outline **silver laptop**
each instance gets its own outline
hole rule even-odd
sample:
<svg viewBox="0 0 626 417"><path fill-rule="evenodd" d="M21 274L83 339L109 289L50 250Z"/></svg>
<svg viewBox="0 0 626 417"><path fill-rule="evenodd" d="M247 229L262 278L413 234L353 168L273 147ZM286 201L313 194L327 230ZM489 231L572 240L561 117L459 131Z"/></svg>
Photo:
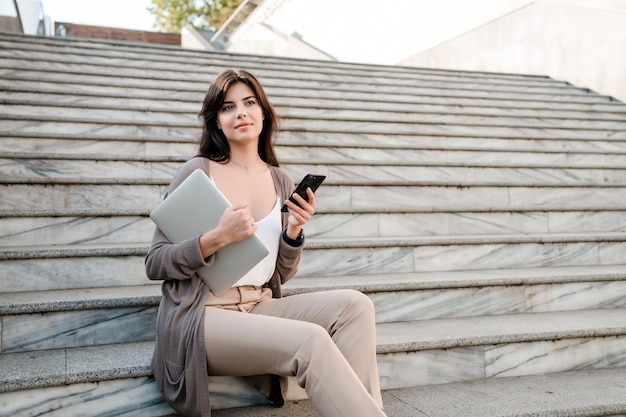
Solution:
<svg viewBox="0 0 626 417"><path fill-rule="evenodd" d="M186 239L199 236L207 231L216 227L224 211L231 205L203 170L197 169L190 175L150 213L150 217L165 236L173 243L178 243ZM197 273L213 293L218 297L222 294L269 254L268 250L255 234L245 239L226 246L215 253L214 264L200 268Z"/></svg>

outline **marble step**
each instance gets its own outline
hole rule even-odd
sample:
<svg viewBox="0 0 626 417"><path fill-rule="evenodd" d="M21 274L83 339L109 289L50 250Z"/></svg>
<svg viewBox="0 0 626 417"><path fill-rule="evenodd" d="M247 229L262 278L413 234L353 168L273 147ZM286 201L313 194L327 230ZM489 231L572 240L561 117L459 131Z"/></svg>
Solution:
<svg viewBox="0 0 626 417"><path fill-rule="evenodd" d="M524 234L472 236L431 236L413 237L308 239L298 274L299 277L341 277L353 275L388 274L443 271L554 267L587 267L626 264L626 233L602 233ZM14 292L40 290L100 287L123 285L147 285L143 262L148 249L148 244L130 244L90 245L84 244L67 246L0 247L0 288ZM29 277L17 281L14 277Z"/></svg>
<svg viewBox="0 0 626 417"><path fill-rule="evenodd" d="M443 125L435 122L419 123L401 123L393 122L317 120L291 119L284 119L281 125L282 131L342 134L359 134L411 136L482 137L569 140L604 140L621 141L626 140L626 131L611 127L594 129L572 129L568 128L515 125L511 126L459 124ZM6 135L22 135L44 134L49 135L49 131L64 132L72 132L71 135L84 138L112 137L121 139L134 138L149 139L160 138L164 140L174 137L187 141L196 139L200 128L198 122L189 117L182 121L143 120L139 121L127 117L123 119L100 119L94 116L86 117L65 117L57 115L44 116L36 115L0 115L2 122L0 129ZM336 138L333 143L338 143Z"/></svg>
<svg viewBox="0 0 626 417"><path fill-rule="evenodd" d="M622 417L626 416L625 383L626 368L614 368L600 370L564 372L517 377L489 379L383 391L383 403L388 417L527 417L561 417L565 416L590 417ZM278 409L263 405L255 407L235 408L214 410L212 417L265 417L270 414L274 417L320 417L309 401L293 401Z"/></svg>
<svg viewBox="0 0 626 417"><path fill-rule="evenodd" d="M589 152L580 151L554 152L528 152L493 150L474 151L450 149L359 148L332 146L325 147L276 145L276 152L283 167L297 180L305 170L324 171L330 179L345 177L344 171L357 171L359 176L368 169L383 170L375 176L385 179L387 171L394 173L411 170L447 170L461 175L453 180L481 177L478 175L467 175L467 171L488 172L496 168L506 173L508 168L515 169L515 172L558 177L559 173L567 172L567 178L576 176L576 172L599 174L591 177L599 184L606 183L606 178L623 172L626 158L626 146L605 149L603 154L590 146ZM134 165L139 174L149 178L156 171L158 177L172 169L173 163L181 164L191 157L192 144L165 144L161 147L136 141L123 142L58 140L54 143L59 147L43 148L42 143L53 144L53 140L6 139L0 147L0 175L18 177L42 176L48 170L58 171L61 178L71 169L84 169L80 164L93 168L95 161L99 165L114 164L121 165L128 173ZM97 169L101 176L106 177L107 170ZM411 171L401 177L412 178Z"/></svg>
<svg viewBox="0 0 626 417"><path fill-rule="evenodd" d="M509 212L470 212L358 213L326 212L319 210L306 226L307 238L331 238L338 239L360 237L366 238L395 236L470 235L529 233L565 233L626 232L626 208L621 210L605 211L541 211ZM137 243L150 244L155 225L148 217L148 211L105 211L88 210L84 211L31 212L27 211L0 211L0 247L48 245L103 244L130 244Z"/></svg>
<svg viewBox="0 0 626 417"><path fill-rule="evenodd" d="M290 90L292 94L297 94L300 89L311 89L310 96L317 92L317 97L322 98L326 97L326 92L332 89L336 98L340 92L342 97L351 92L363 93L377 96L388 95L388 100L397 95L408 97L419 96L439 96L448 98L449 100L458 98L515 101L545 101L558 105L562 103L574 103L586 105L612 103L610 98L575 90L579 94L570 94L561 87L548 92L498 91L473 90L460 88L445 90L436 87L380 85L374 85L367 83L326 83L315 81L288 80L280 79L280 87L275 86L261 78L269 94L287 95ZM31 81L38 80L67 83L69 77L74 83L122 86L137 88L153 88L155 83L162 84L164 90L189 91L204 91L217 73L207 74L203 72L201 78L185 77L184 81L180 80L180 71L176 71L166 77L162 71L149 71L145 69L137 69L132 73L128 73L122 81L111 80L107 72L99 67L94 69L87 66L56 65L46 71L32 67L31 61L26 61L23 65L17 62L6 69L0 60L0 76ZM19 74L13 74L19 68Z"/></svg>
<svg viewBox="0 0 626 417"><path fill-rule="evenodd" d="M7 135L0 134L0 154L7 155L12 152L24 155L37 155L39 158L52 153L69 158L80 158L87 155L87 157L97 155L99 160L112 159L125 157L129 160L133 154L137 159L167 161L184 161L190 158L196 153L197 139L188 138L184 141L170 140L172 141L145 139L140 140L128 138L121 140L116 140L112 138L105 138L91 139L58 133L47 135L43 134L18 136L17 132L2 132ZM614 146L610 143L606 143L610 150Z"/></svg>
<svg viewBox="0 0 626 417"><path fill-rule="evenodd" d="M576 312L525 314L509 316L477 318L428 320L417 322L378 324L378 358L382 389L387 390L447 383L532 375L557 372L609 369L622 366L626 329L623 324L626 317L626 310L616 309L607 311L589 310ZM28 397L30 406L39 406L54 397L64 397L70 407L74 401L87 402L94 394L83 393L98 387L98 397L107 397L109 403L121 391L135 392L137 385L146 385L142 391L152 404L159 403L156 389L150 379L149 363L152 352L152 342L62 349L37 352L6 354L0 355L1 383L0 404L9 405L17 412L27 406L21 402ZM250 405L255 393L246 387L232 383L233 377L211 378L211 388L219 393L224 385L231 385L222 395L216 394L214 408L225 408L224 397L231 399L228 407ZM111 389L109 384L115 384L119 388ZM74 391L74 395L68 395L68 391ZM88 398L71 399L75 396ZM135 389L124 388L134 385Z"/></svg>
<svg viewBox="0 0 626 417"><path fill-rule="evenodd" d="M283 166L296 182L309 172L326 175L330 184L381 186L400 185L445 185L456 184L462 186L549 186L554 187L613 186L622 187L626 185L626 165L619 166L619 162L626 163L626 155L607 155L603 158L595 154L597 167L604 162L613 162L613 167L591 168L584 163L595 158L568 157L569 166L555 167L548 163L542 164L542 160L555 160L554 155L539 156L530 164L520 155L510 154L515 160L505 161L498 162L495 155L483 155L483 160L491 160L490 166L481 166L479 162L470 160L451 162L452 156L438 166L433 160L422 165L419 161L394 161L380 160L373 164L369 161L358 161L356 151L349 165L344 165L332 160L314 159L300 154L301 162L293 164L287 162ZM158 181L169 182L183 161L170 162L137 158L102 158L98 155L82 155L76 159L61 155L13 155L0 153L0 183L24 183L42 180L52 183L78 179L108 182L119 178L120 182L139 181L151 182ZM366 152L360 153L366 158Z"/></svg>
<svg viewBox="0 0 626 417"><path fill-rule="evenodd" d="M358 111L367 110L375 115L401 113L408 114L437 114L483 116L488 117L512 117L608 121L623 121L626 116L622 113L613 111L601 112L597 109L584 111L584 106L577 110L557 109L551 108L542 103L537 103L535 108L515 107L506 107L502 101L492 102L485 100L461 106L458 102L441 102L427 97L413 102L403 102L393 101L389 98L372 96L370 101L349 100L345 97L336 99L311 97L306 97L306 91L302 91L299 96L288 96L272 95L272 102L279 115L289 114L290 109L301 111L313 109L324 109L335 111ZM162 111L172 113L196 113L203 98L202 93L192 94L185 100L161 97L161 99L136 97L129 92L121 93L116 89L106 90L94 86L93 91L86 84L78 92L74 89L68 94L67 87L58 83L26 82L15 80L0 80L0 102L6 105L51 105L62 108L78 106L87 109L113 108L131 111Z"/></svg>
<svg viewBox="0 0 626 417"><path fill-rule="evenodd" d="M621 264L626 261L626 257L622 252L626 247L626 240L623 233L604 233L559 234L486 235L478 236L430 236L406 238L398 237L369 239L365 238L323 239L309 239L298 274L303 277L316 276L343 276L353 274L401 273L488 269L531 268L546 266L583 266Z"/></svg>
<svg viewBox="0 0 626 417"><path fill-rule="evenodd" d="M521 92L471 90L455 89L446 91L440 88L416 87L373 87L369 84L361 84L357 85L346 83L339 86L314 83L303 84L299 79L290 83L281 79L280 86L267 85L266 92L271 96L302 97L324 101L339 99L396 102L428 102L434 100L452 105L458 101L466 100L476 106L476 101L492 103L502 101L507 108L520 106L536 107L539 101L541 107L558 108L579 108L601 106L614 103L605 97L588 94L569 95L562 89L544 93L540 92L531 95ZM215 74L196 81L186 77L184 82L176 79L145 78L144 71L138 70L138 75L134 77L124 74L118 74L119 81L104 72L98 73L90 73L84 69L74 72L67 69L61 69L57 72L42 72L19 67L4 69L0 65L0 77L18 80L54 83L68 83L69 79L80 85L112 86L122 89L145 89L142 95L156 99L160 97L179 98L187 98L191 92L195 95L206 90ZM162 85L158 93L152 90L155 83ZM529 100L527 104L517 104L521 100ZM179 76L179 70L172 76ZM429 97L440 97L433 100ZM621 107L618 102L615 108ZM16 69L19 73L15 74Z"/></svg>
<svg viewBox="0 0 626 417"><path fill-rule="evenodd" d="M358 85L359 89L374 91L382 89L394 89L398 87L448 90L454 94L465 93L477 90L485 90L495 92L507 92L530 96L534 94L565 94L569 96L595 96L606 101L610 99L569 84L544 82L540 84L531 85L512 82L485 82L481 80L451 76L443 77L439 80L426 77L420 77L419 73L407 74L403 77L389 77L389 71L377 74L370 72L366 74L353 69L334 73L327 70L308 71L283 65L275 67L266 63L255 66L248 63L242 66L251 70L268 85L276 85L279 81L290 87L294 86L307 88L324 87L333 87L345 90L347 85ZM16 49L5 49L0 51L1 62L0 67L8 69L19 68L30 71L53 72L68 72L85 75L110 76L111 72L108 68L115 68L115 73L122 77L174 80L179 78L182 70L190 81L207 81L207 77L213 77L224 68L223 64L211 61L212 53L204 55L210 59L195 63L183 62L167 63L157 62L144 56L133 60L94 56L90 57L42 52L36 53L36 58L31 55L26 57L23 51ZM226 66L232 66L233 58Z"/></svg>
<svg viewBox="0 0 626 417"><path fill-rule="evenodd" d="M294 71L317 73L345 74L349 70L355 71L364 76L373 76L381 73L396 78L406 78L406 74L417 74L434 78L443 77L447 80L451 77L461 77L493 83L500 82L543 85L562 85L567 83L554 80L546 76L497 73L474 72L455 70L444 70L420 68L324 61L321 67L320 61L255 55L199 51L167 46L104 41L94 39L52 38L6 34L0 34L3 46L7 49L11 49L22 57L27 57L39 51L49 52L54 51L61 55L78 55L94 58L98 57L121 58L121 62L136 61L149 57L155 62L179 62L206 65L209 56L211 62L221 66L241 62L240 66L252 65L264 65L272 69L278 69L287 65Z"/></svg>
<svg viewBox="0 0 626 417"><path fill-rule="evenodd" d="M601 185L591 184L560 186L553 185L543 186L539 184L514 186L506 184L466 185L462 183L433 183L409 181L401 185L400 181L391 185L365 185L335 184L329 180L320 192L316 201L318 211L343 212L383 212L406 213L430 211L434 212L491 211L575 211L622 210L626 205L626 187L619 185ZM14 179L0 184L0 211L85 210L119 211L132 210L150 211L159 204L170 180L101 179L88 179L74 178L62 180L42 178L22 181Z"/></svg>
<svg viewBox="0 0 626 417"><path fill-rule="evenodd" d="M499 116L544 117L603 120L623 120L626 106L617 102L596 103L558 102L558 109L544 101L528 99L522 100L468 97L447 97L443 95L426 96L404 95L400 93L393 96L368 92L302 89L287 89L270 85L265 89L272 99L272 103L279 109L290 107L336 107L344 109L362 109L367 102L367 108L385 111L402 111L406 112L486 115ZM108 103L121 102L127 107L139 107L149 109L167 109L171 112L191 111L196 113L204 97L205 84L201 88L179 89L161 89L157 91L139 87L119 86L110 82L91 80L79 84L76 79L66 80L19 79L19 75L6 74L4 78L0 79L1 95L5 100L36 102L41 105L41 94L46 94L61 106L79 103L87 107L95 101L98 106Z"/></svg>
<svg viewBox="0 0 626 417"><path fill-rule="evenodd" d="M554 129L590 131L626 130L626 116L617 120L565 119L550 118L546 116L536 117L470 115L466 114L386 112L374 109L360 109L356 110L319 108L289 108L278 108L283 123L293 123L297 121L312 123L322 121L326 123L349 123L353 122L382 123L393 133L392 125L399 124L414 126L425 125L444 125L541 129ZM83 120L96 123L108 120L125 124L131 122L141 125L188 126L198 126L197 111L175 112L163 110L110 108L93 108L74 105L70 106L31 104L9 103L0 103L0 111L5 119L21 119L26 118L43 121L60 121Z"/></svg>
<svg viewBox="0 0 626 417"><path fill-rule="evenodd" d="M412 144L417 148L395 148L392 143L376 147L375 143L364 143L362 147L341 146L328 144L327 146L294 145L290 146L277 144L276 151L282 165L327 164L331 169L333 165L351 165L366 164L377 167L387 165L429 167L493 167L502 168L506 167L517 168L526 167L535 169L546 168L623 168L626 155L626 143L616 142L612 143L586 142L580 149L574 141L567 144L569 149L565 150L565 144L555 141L548 143L537 141L526 150L484 149L468 150L455 148L456 139L439 139L436 149L436 140L419 148L421 141ZM486 145L489 140L482 140L477 138L465 143L478 147L481 143ZM20 153L19 156L28 157L29 153ZM12 157L7 151L6 157ZM550 146L559 148L551 150ZM410 144L407 139L406 145Z"/></svg>
<svg viewBox="0 0 626 417"><path fill-rule="evenodd" d="M378 324L423 320L579 310L626 308L626 282L623 265L601 267L555 268L538 268L531 270L474 271L336 277L330 278L297 278L285 286L285 295L314 291L350 288L364 292L373 300ZM51 291L36 291L0 294L0 314L2 321L1 351L6 353L148 341L153 340L157 310L160 298L160 285L155 283L147 285Z"/></svg>
<svg viewBox="0 0 626 417"><path fill-rule="evenodd" d="M462 165L469 161L482 166L507 166L513 161L525 160L525 166L622 168L624 164L622 158L625 153L626 141L598 140L507 138L485 137L382 135L374 134L326 133L282 131L276 143L276 151L281 161L288 163L308 163L313 160L322 160L343 165L365 160L368 164L379 164L383 161L421 165L445 164ZM20 132L0 131L0 153L7 156L12 155L47 157L53 156L70 158L91 157L98 154L98 159L113 159L118 158L167 161L185 161L196 153L197 138L189 137L183 138L117 137L113 135L95 135L91 132L81 135L52 132Z"/></svg>
<svg viewBox="0 0 626 417"><path fill-rule="evenodd" d="M23 44L16 46L0 41L0 45L5 45L0 54L6 60L30 60L49 64L58 63L73 65L105 66L109 65L118 69L118 73L137 68L149 68L158 69L164 72L183 71L193 74L214 73L227 66L237 66L251 69L268 79L278 79L277 71L287 74L282 79L310 80L335 83L361 81L366 78L373 84L409 84L411 79L416 78L423 84L435 84L445 81L482 86L488 84L492 86L504 85L521 89L556 88L576 89L570 84L545 77L539 77L463 71L449 71L377 65L352 65L347 63L325 62L321 67L318 62L284 58L256 57L245 54L223 54L197 51L192 57L185 49L173 49L166 60L159 54L151 54L144 49L141 53L120 55L118 49L100 53L92 49L70 49L63 45L64 53L60 54L49 48L23 48ZM451 85L440 84L446 89ZM181 57L181 53L188 56Z"/></svg>
<svg viewBox="0 0 626 417"><path fill-rule="evenodd" d="M626 310L622 309L584 310L570 312L541 313L443 319L409 322L386 323L378 326L377 336L381 342L378 348L380 373L383 389L401 388L491 378L520 376L577 370L600 369L624 366L624 351L626 344L624 321Z"/></svg>
<svg viewBox="0 0 626 417"><path fill-rule="evenodd" d="M377 123L386 126L390 134L394 134L394 126L400 124L412 127L434 125L476 126L487 129L500 127L513 128L544 129L552 131L564 130L569 131L573 130L602 132L623 129L626 124L623 120L619 121L587 120L537 118L472 116L468 115L429 114L383 113L372 110L355 110L297 109L288 108L282 109L281 118L287 126L298 121L313 126L320 120L331 124L356 122L372 124ZM3 120L28 120L44 122L66 122L81 121L87 123L101 123L108 120L112 123L157 126L185 127L199 126L195 112L185 113L141 110L133 111L121 109L69 107L59 107L54 106L13 104L0 104Z"/></svg>
<svg viewBox="0 0 626 417"><path fill-rule="evenodd" d="M539 94L549 94L557 91L572 96L596 96L606 102L610 99L563 82L554 81L546 78L517 77L516 81L493 74L453 72L441 73L437 76L429 75L417 69L405 69L401 76L394 76L394 67L375 66L369 71L359 71L352 68L336 71L330 69L327 62L314 70L291 66L296 60L274 66L270 65L266 62L255 64L249 60L240 67L251 69L264 83L273 84L281 82L290 87L312 86L316 85L344 89L346 85L358 84L362 88L372 91L388 89L401 92L396 86L403 86L414 89L416 85L436 88L440 90L468 90L510 91L526 95ZM32 72L69 72L79 75L95 75L102 76L107 74L102 68L107 67L117 75L130 78L152 78L167 81L179 79L182 68L190 81L208 81L224 68L232 66L239 59L234 55L229 55L229 59L219 62L218 54L204 53L203 58L196 63L186 62L171 62L171 56L166 63L144 57L115 59L110 56L82 56L78 54L60 54L53 52L36 52L37 60L20 49L0 49L1 62L0 67L8 69L19 68Z"/></svg>

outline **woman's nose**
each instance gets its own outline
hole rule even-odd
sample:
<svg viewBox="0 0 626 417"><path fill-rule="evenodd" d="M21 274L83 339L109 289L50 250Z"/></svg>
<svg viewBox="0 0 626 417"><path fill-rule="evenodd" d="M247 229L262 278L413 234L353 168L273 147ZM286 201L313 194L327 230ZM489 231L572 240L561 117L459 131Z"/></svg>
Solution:
<svg viewBox="0 0 626 417"><path fill-rule="evenodd" d="M236 117L242 117L246 116L245 108L243 107L239 107L237 108Z"/></svg>

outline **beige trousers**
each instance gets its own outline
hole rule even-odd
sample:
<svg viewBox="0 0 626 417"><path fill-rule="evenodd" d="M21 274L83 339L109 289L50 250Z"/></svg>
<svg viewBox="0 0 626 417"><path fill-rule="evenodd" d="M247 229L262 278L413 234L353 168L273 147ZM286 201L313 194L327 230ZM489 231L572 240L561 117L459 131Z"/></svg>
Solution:
<svg viewBox="0 0 626 417"><path fill-rule="evenodd" d="M374 307L370 299L360 292L349 290L341 290L302 294L277 299L271 298L270 290L254 287L241 287L228 290L223 296L210 299L205 310L205 340L209 375L244 376L266 374L285 376L295 376L300 386L304 388L312 403L322 417L384 417L376 357L376 343Z"/></svg>

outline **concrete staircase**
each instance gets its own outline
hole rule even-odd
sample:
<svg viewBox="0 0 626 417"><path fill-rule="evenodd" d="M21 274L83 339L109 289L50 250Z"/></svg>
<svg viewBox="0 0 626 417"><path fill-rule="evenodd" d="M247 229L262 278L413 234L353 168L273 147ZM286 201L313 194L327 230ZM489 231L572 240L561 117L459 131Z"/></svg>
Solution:
<svg viewBox="0 0 626 417"><path fill-rule="evenodd" d="M605 416L626 414L626 307L626 105L570 84L543 77L427 70L209 53L143 45L0 34L0 416L171 416L151 379L149 366L160 287L146 279L142 263L154 228L147 215L159 202L178 165L193 155L200 128L196 116L208 84L221 69L234 66L249 69L262 80L283 121L277 147L282 164L295 180L309 171L329 175L318 196L318 213L307 227L308 243L298 276L284 288L287 294L336 288L357 288L372 297L377 309L380 374L389 416ZM229 412L232 407L263 404L263 399L238 378L211 378L212 402L217 415L271 415L264 406ZM291 403L280 415L314 415ZM546 392L558 392L569 381L567 396L546 397ZM294 388L289 399L302 400L303 392Z"/></svg>

